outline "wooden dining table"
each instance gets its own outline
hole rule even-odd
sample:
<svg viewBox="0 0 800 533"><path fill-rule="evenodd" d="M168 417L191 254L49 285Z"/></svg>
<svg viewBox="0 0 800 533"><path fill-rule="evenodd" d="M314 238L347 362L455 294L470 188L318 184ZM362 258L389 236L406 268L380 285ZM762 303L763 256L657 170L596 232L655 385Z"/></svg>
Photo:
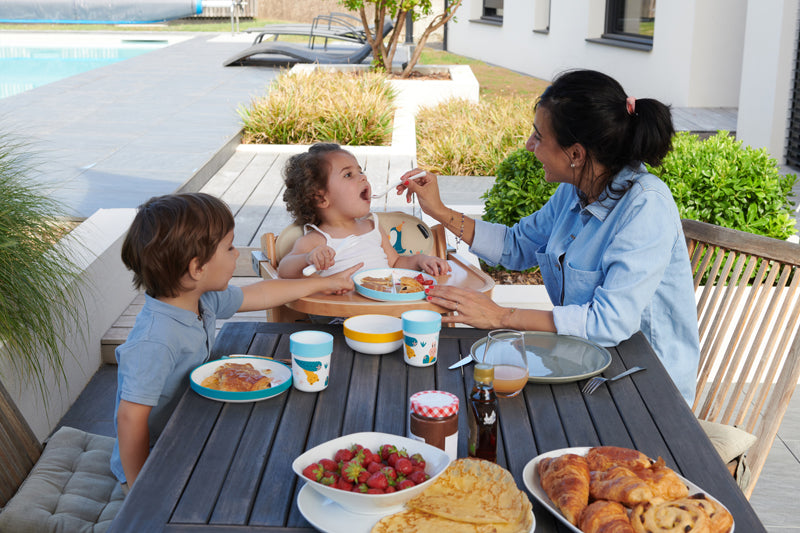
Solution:
<svg viewBox="0 0 800 533"><path fill-rule="evenodd" d="M188 387L111 526L112 532L281 532L314 531L297 506L298 493L305 483L293 473L291 462L307 449L339 436L368 430L405 436L409 395L421 390L440 389L458 395L460 402L458 457L465 457L468 431L465 399L472 387L472 365L449 370L449 366L470 352L472 344L486 335L487 331L469 328L445 328L441 331L438 363L428 367L412 367L405 364L400 350L384 355L367 355L352 351L345 342L341 326L316 326L279 323L229 322L222 328L214 346L213 357L243 354L288 358L290 333L304 329L319 329L335 335L328 388L316 394L292 389L261 402L225 403L203 398ZM528 383L520 396L499 399L498 463L511 472L521 490L526 490L522 475L525 465L540 453L569 447L611 445L635 448L654 458L662 456L668 465L723 503L733 514L736 532L758 533L766 531L643 335L639 333L609 350L613 360L604 373L608 377L636 365L647 369L606 385L589 395L580 392L585 380L566 383ZM529 493L534 509L537 533L564 532L569 530Z"/></svg>

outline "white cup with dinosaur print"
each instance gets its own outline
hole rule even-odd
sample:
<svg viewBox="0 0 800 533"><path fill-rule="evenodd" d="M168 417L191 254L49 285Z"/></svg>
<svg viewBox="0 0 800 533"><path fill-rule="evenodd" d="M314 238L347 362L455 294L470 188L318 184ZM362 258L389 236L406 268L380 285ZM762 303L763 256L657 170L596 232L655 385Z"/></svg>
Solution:
<svg viewBox="0 0 800 533"><path fill-rule="evenodd" d="M300 391L309 392L315 392L323 390L328 386L331 355L333 347L333 336L326 332L311 330L304 330L290 334L290 349L292 361L292 370L293 386Z"/></svg>
<svg viewBox="0 0 800 533"><path fill-rule="evenodd" d="M401 314L403 334L404 361L409 365L423 367L435 364L438 353L439 334L441 329L441 314L428 310L411 310Z"/></svg>

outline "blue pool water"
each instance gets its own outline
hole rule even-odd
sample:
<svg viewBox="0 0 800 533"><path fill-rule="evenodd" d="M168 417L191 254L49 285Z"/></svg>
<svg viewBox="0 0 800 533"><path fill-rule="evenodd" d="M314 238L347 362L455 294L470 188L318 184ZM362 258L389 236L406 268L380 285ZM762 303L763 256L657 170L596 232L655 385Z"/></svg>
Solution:
<svg viewBox="0 0 800 533"><path fill-rule="evenodd" d="M39 45L28 42L17 44L0 42L0 99L55 81L106 65L140 55L165 46L170 43L166 40L119 40L99 44L89 41L63 46Z"/></svg>

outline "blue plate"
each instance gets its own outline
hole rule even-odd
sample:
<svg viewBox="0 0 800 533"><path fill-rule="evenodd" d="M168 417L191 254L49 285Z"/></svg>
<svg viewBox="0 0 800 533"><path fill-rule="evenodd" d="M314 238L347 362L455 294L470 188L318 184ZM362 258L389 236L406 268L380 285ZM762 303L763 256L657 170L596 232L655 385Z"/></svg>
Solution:
<svg viewBox="0 0 800 533"><path fill-rule="evenodd" d="M258 401L270 398L281 394L291 386L292 380L291 368L279 362L264 358L243 356L232 356L228 358L224 358L206 363L193 370L190 375L190 385L193 390L202 396L213 400L236 403ZM270 371L267 375L273 379L271 387L257 391L239 392L222 391L201 386L202 381L213 374L220 365L231 362L240 363L248 363L261 372Z"/></svg>
<svg viewBox="0 0 800 533"><path fill-rule="evenodd" d="M393 286L393 292L386 292L366 288L361 285L361 281L366 277L385 278L391 275L396 284L401 277L409 277L414 278L421 274L425 280L431 280L436 284L435 278L427 273L406 269L388 268L372 269L359 272L352 277L355 284L356 292L368 298L381 301L410 301L421 300L426 297L425 290L411 293L400 293L394 292L397 287Z"/></svg>

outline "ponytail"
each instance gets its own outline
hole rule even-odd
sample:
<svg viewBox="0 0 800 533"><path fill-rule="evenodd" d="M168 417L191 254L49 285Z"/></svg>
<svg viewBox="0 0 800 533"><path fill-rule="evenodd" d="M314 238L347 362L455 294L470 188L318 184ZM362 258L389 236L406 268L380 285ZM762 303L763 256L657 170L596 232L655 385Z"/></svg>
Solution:
<svg viewBox="0 0 800 533"><path fill-rule="evenodd" d="M674 129L669 106L653 99L635 99L627 95L621 85L611 77L599 72L590 70L573 70L560 74L541 96L536 106L546 108L549 112L557 142L564 149L576 143L581 144L590 155L590 162L595 161L607 169L604 189L624 167L644 162L656 167L670 150Z"/></svg>

